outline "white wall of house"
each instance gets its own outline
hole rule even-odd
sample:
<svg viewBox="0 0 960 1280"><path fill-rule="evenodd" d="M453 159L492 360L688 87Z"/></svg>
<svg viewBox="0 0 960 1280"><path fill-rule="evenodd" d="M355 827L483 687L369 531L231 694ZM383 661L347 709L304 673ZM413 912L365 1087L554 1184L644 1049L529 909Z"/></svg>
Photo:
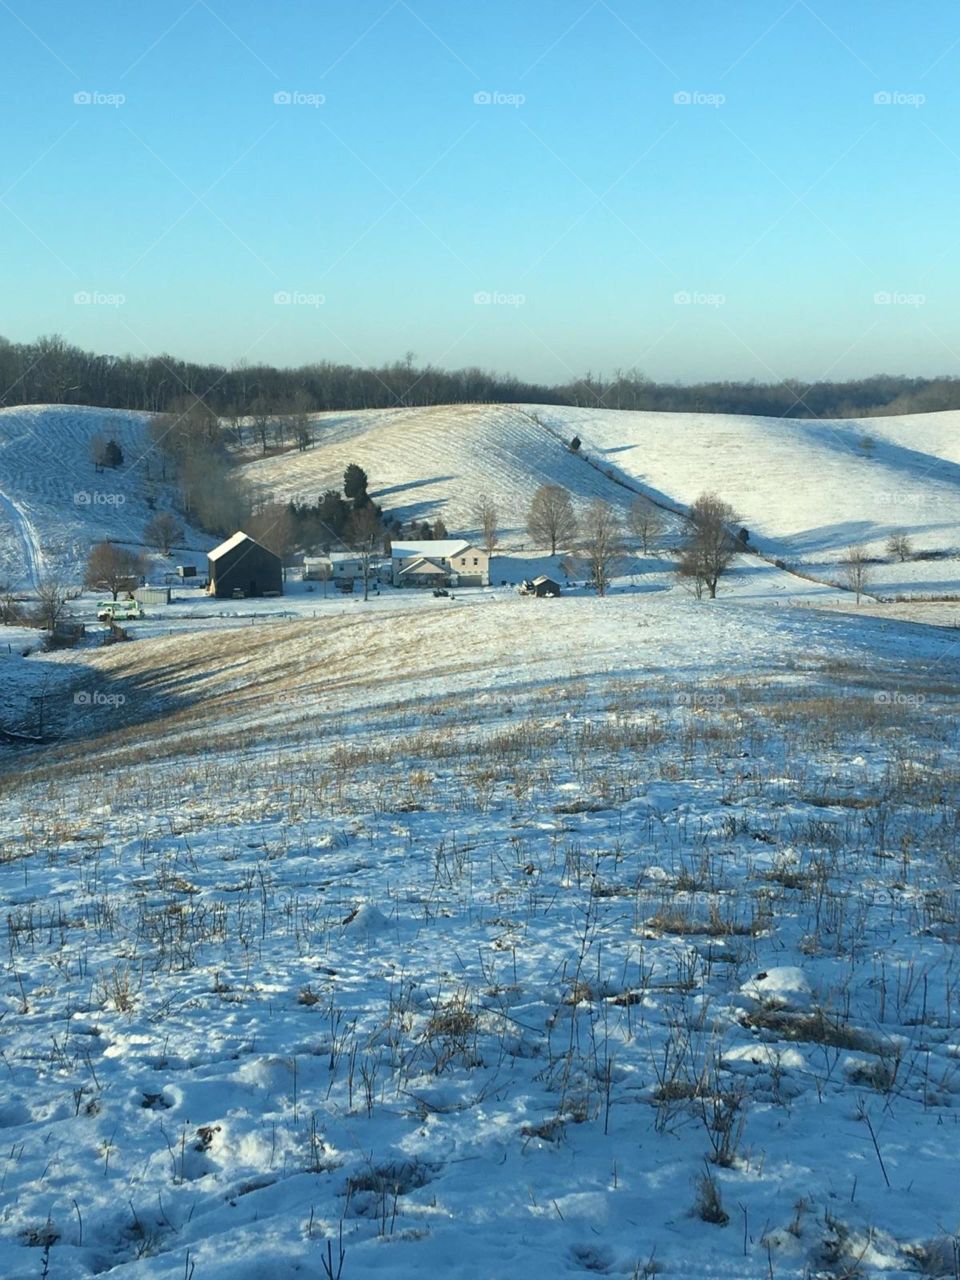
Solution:
<svg viewBox="0 0 960 1280"><path fill-rule="evenodd" d="M403 572L422 558L441 566L446 584L465 585L489 585L489 556L481 549L468 544L459 546L449 554L438 554L442 550L450 550L449 545L445 548L442 542L435 544L438 550L432 551L429 541L421 544L405 544L411 550L416 545L416 554L407 554L394 548L392 559L394 585L399 586L404 584ZM417 575L425 579L434 575Z"/></svg>

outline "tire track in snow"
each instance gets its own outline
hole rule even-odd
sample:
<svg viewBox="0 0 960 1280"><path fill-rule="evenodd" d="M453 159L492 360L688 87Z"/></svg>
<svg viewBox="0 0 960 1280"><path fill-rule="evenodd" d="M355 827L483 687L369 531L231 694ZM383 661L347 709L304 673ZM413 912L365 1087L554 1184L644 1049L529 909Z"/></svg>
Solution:
<svg viewBox="0 0 960 1280"><path fill-rule="evenodd" d="M23 560L30 586L35 589L39 586L43 576L44 558L38 535L21 504L0 489L0 509L6 511L22 549Z"/></svg>

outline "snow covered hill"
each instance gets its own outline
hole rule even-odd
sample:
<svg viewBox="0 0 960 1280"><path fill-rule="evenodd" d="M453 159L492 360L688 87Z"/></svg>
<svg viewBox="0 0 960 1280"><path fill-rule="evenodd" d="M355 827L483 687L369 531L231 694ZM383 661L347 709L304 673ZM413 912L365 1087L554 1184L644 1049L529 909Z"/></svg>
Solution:
<svg viewBox="0 0 960 1280"><path fill-rule="evenodd" d="M323 489L341 487L345 465L354 461L367 471L374 500L406 521L441 518L452 533L475 533L472 506L478 494L485 493L498 503L503 536L513 544L529 542L524 528L531 497L539 484L558 483L583 502L599 495L625 508L633 495L585 465L526 411L513 406L465 405L315 415L316 446L304 452L291 452L251 462L244 468L247 479L265 496L313 501Z"/></svg>
<svg viewBox="0 0 960 1280"><path fill-rule="evenodd" d="M726 415L651 413L534 406L537 415L567 437L577 431L587 454L653 493L686 506L709 487L734 506L759 546L792 562L816 566L838 560L852 543L864 543L874 555L883 555L891 532L905 530L918 551L960 553L960 412L853 420L815 421ZM883 571L889 590L899 579L922 590L923 577L959 579L960 567L954 560L949 572L921 561Z"/></svg>
<svg viewBox="0 0 960 1280"><path fill-rule="evenodd" d="M735 506L757 547L828 580L838 578L837 562L852 543L863 543L884 562L873 567L872 589L887 595L960 593L960 413L824 422L716 415L647 413L550 406L469 405L314 414L315 447L245 461L241 472L262 498L313 502L324 489L341 485L345 465L354 461L366 469L375 500L404 521L442 519L452 534L475 534L473 504L482 492L499 505L504 549L530 548L525 516L534 490L546 481L564 486L580 505L599 495L624 512L637 491L646 492L672 510L681 510L707 488ZM104 536L137 542L150 513L148 496L162 506L170 500L158 479L148 477L145 414L61 406L0 410L0 582L28 585L48 569L76 577L90 542ZM123 468L98 474L90 460L89 440L95 432L117 438L126 455ZM889 534L906 531L917 555L901 565L886 554ZM575 434L582 439L581 457L566 447ZM211 541L193 532L189 544L205 548ZM680 525L673 521L668 544Z"/></svg>
<svg viewBox="0 0 960 1280"><path fill-rule="evenodd" d="M0 582L15 588L33 585L46 575L77 581L91 543L104 538L141 543L144 527L153 512L148 497L160 508L170 506L170 492L147 463L150 453L146 430L149 414L78 406L41 405L0 409ZM123 453L123 464L117 468L97 470L91 458L91 441L96 434L117 441ZM188 532L188 543L197 546L212 545L204 536Z"/></svg>
<svg viewBox="0 0 960 1280"><path fill-rule="evenodd" d="M888 594L960 591L960 412L824 422L727 415L667 414L534 405L517 407L473 405L315 415L316 446L303 453L291 452L247 463L244 474L267 497L314 499L323 488L339 486L346 463L357 462L367 470L376 501L405 520L442 518L450 531L472 533L472 499L482 490L499 502L505 544L523 545L525 514L536 486L549 481L566 487L580 503L600 495L624 510L638 490L674 509L685 509L702 491L713 490L734 506L761 550L830 579L838 576L837 562L852 544L865 544L872 555L887 559L886 542L893 531L906 531L921 559L875 566L873 585ZM582 439L581 457L565 447L575 434Z"/></svg>
<svg viewBox="0 0 960 1280"><path fill-rule="evenodd" d="M953 1275L957 1233L954 1122L958 1109L957 715L960 661L951 632L841 614L656 595L545 601L500 596L483 606L320 618L22 659L64 741L0 756L0 905L6 929L0 969L0 1120L5 1158L0 1190L0 1273L7 1279L262 1280L525 1276L762 1277Z"/></svg>

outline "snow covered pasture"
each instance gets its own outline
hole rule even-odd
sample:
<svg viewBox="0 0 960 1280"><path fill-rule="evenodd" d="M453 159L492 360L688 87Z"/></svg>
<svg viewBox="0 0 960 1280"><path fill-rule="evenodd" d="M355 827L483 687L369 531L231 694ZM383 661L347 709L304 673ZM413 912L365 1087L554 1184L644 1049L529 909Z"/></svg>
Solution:
<svg viewBox="0 0 960 1280"><path fill-rule="evenodd" d="M0 1272L12 1280L98 1276L207 1280L374 1275L775 1277L957 1275L956 1146L960 1111L958 650L950 633L835 615L656 596L497 602L479 609L342 616L29 659L69 705L77 690L90 694L90 716L57 746L2 760L3 1001L0 1010Z"/></svg>
<svg viewBox="0 0 960 1280"><path fill-rule="evenodd" d="M554 483L569 490L577 502L602 496L624 511L633 495L572 455L564 444L532 418L529 411L510 405L456 405L314 414L315 446L303 452L292 451L248 462L242 471L253 488L271 499L315 500L324 489L341 487L345 465L354 461L368 472L371 494L377 503L406 522L442 519L450 531L468 536L476 533L473 507L478 495L484 492L498 504L502 537L510 544L529 542L525 527L530 501L539 484Z"/></svg>
<svg viewBox="0 0 960 1280"><path fill-rule="evenodd" d="M0 409L0 582L19 589L45 579L79 580L91 544L104 538L141 545L145 527L155 509L170 508L172 488L159 479L159 466L150 448L147 429L149 413L64 405L33 405ZM117 441L125 458L120 467L97 470L91 457L91 441L97 435ZM212 539L187 528L188 545L202 547L212 545Z"/></svg>
<svg viewBox="0 0 960 1280"><path fill-rule="evenodd" d="M886 595L959 593L960 585L960 411L844 420L807 420L719 414L641 412L549 406L526 407L566 440L577 432L592 462L672 505L689 506L704 489L712 489L735 507L758 547L830 580L838 577L838 564L852 544L862 544L882 562L871 568L871 588ZM886 545L891 533L906 532L915 551L944 557L933 561L912 558L903 564L888 555Z"/></svg>

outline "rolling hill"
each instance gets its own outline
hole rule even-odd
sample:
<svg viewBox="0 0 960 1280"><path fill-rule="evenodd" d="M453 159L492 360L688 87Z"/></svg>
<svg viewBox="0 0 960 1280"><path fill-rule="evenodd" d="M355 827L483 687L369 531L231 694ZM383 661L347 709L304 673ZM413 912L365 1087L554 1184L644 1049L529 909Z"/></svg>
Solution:
<svg viewBox="0 0 960 1280"><path fill-rule="evenodd" d="M441 518L452 532L476 533L471 508L478 494L484 492L497 502L506 541L524 543L526 512L536 486L549 482L564 486L581 502L600 496L626 507L632 497L626 490L586 467L525 410L504 405L463 405L314 415L316 446L304 452L290 452L249 462L243 470L250 484L265 497L314 501L322 490L341 487L344 467L353 461L367 470L374 500L406 522Z"/></svg>
<svg viewBox="0 0 960 1280"><path fill-rule="evenodd" d="M880 555L891 532L904 529L920 551L954 550L960 541L960 412L867 419L827 421L712 415L598 411L588 409L537 407L537 416L564 435L581 434L584 449L601 464L655 494L686 506L708 487L733 505L760 545L771 552L801 563L836 560L851 543L863 543Z"/></svg>
<svg viewBox="0 0 960 1280"><path fill-rule="evenodd" d="M0 409L0 582L15 588L33 586L46 575L77 580L91 543L104 538L139 543L153 510L150 500L160 509L171 506L172 492L157 476L157 467L150 468L146 413L62 405L41 405ZM98 471L91 458L90 441L98 434L119 444L125 460L119 468ZM206 547L211 540L188 529L187 544Z"/></svg>
<svg viewBox="0 0 960 1280"><path fill-rule="evenodd" d="M312 501L325 489L340 486L345 466L354 461L367 471L374 500L405 523L441 518L452 533L476 534L473 503L483 491L499 504L504 550L531 550L524 519L535 487L548 481L566 487L579 505L600 496L624 512L637 492L645 492L670 509L681 510L707 488L732 503L759 549L820 577L837 578L837 562L852 543L862 543L881 561L873 569L874 587L888 594L950 594L960 588L960 412L823 422L723 415L650 413L549 406L466 405L314 414L315 446L240 461L242 475L262 499ZM147 463L146 414L62 405L0 410L0 582L27 587L48 571L76 579L90 541L105 537L137 542L151 511L148 500L168 506L172 496ZM123 468L98 474L90 459L90 439L96 432L117 438L125 454ZM907 532L919 557L901 565L886 557L886 540L895 529ZM203 549L212 540L189 532L188 544ZM579 457L567 447L574 434L583 440Z"/></svg>

